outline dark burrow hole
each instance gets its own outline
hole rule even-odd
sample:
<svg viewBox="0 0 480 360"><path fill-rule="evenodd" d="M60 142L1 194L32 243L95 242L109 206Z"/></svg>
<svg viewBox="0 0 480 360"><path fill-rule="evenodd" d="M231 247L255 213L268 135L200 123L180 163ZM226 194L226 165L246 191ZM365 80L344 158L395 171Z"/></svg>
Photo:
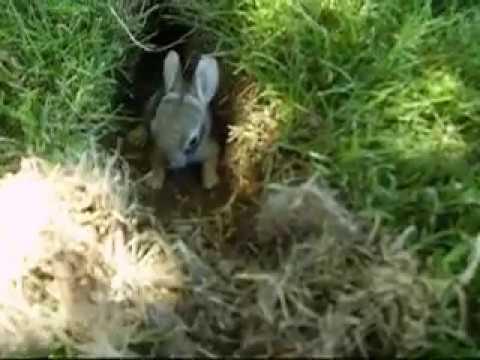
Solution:
<svg viewBox="0 0 480 360"><path fill-rule="evenodd" d="M164 58L170 49L177 51L180 56L186 81L190 80L201 53L198 47L204 44L198 42L199 35L192 31L192 28L167 19L164 12L169 10L162 7L162 14L152 13L147 21L145 33L151 34L150 43L164 50L149 52L139 48L121 71L128 76L119 76L119 87L115 102L121 106L119 115L135 119L122 127L118 133L111 135L102 142L108 147L115 147L119 138L123 140L122 155L127 159L133 170L133 177L138 179L150 170L148 158L148 147L139 148L127 143L126 136L129 131L141 124L143 108L148 100L161 85ZM145 185L143 193L145 202L156 209L159 216L186 216L191 213L204 214L227 203L232 193L232 185L228 175L229 170L225 162L225 150L228 133L228 126L233 118L233 103L230 96L233 80L221 59L217 59L220 67L220 82L218 91L211 104L213 123L213 134L221 146L222 153L218 171L221 183L209 191L202 188L200 176L200 165L191 165L184 169L168 172L163 188L159 191L148 189Z"/></svg>

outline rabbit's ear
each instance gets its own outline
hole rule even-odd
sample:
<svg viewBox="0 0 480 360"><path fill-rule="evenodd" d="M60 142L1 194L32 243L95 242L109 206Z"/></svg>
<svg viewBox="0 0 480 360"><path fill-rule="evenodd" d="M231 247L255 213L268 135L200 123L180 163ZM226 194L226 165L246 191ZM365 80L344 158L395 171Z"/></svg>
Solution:
<svg viewBox="0 0 480 360"><path fill-rule="evenodd" d="M180 59L178 54L175 50L170 50L167 55L164 62L163 74L165 87L165 92L179 91L182 85L183 81Z"/></svg>
<svg viewBox="0 0 480 360"><path fill-rule="evenodd" d="M217 90L219 81L219 72L218 65L216 59L210 56L204 55L200 59L195 72L193 80L193 90L195 94L202 102L207 103L211 101L215 94Z"/></svg>

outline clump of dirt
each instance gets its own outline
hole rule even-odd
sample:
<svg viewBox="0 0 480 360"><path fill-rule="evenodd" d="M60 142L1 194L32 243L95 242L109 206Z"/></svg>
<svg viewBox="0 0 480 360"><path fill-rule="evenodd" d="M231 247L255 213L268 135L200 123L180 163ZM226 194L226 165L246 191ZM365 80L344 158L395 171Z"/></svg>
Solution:
<svg viewBox="0 0 480 360"><path fill-rule="evenodd" d="M134 355L133 348L137 343L157 344L156 354L188 354L188 341L183 340L180 349L174 343L182 336L181 323L173 311L183 285L182 271L172 251L161 235L162 230L150 210L139 205L128 176L128 168L116 157L107 157L91 151L83 155L80 161L62 166L55 166L36 158L23 159L19 171L0 179L0 239L3 246L3 268L0 280L0 354L4 357L15 355L51 354L52 345L59 342L67 346L67 353L88 356L119 356Z"/></svg>

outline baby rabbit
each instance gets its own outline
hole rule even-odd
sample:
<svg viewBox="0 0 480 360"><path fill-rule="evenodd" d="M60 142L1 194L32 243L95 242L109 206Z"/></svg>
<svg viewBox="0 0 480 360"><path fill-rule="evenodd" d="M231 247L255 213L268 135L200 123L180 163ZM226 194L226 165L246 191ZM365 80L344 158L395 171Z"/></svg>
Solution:
<svg viewBox="0 0 480 360"><path fill-rule="evenodd" d="M219 71L217 61L212 56L202 55L195 70L191 84L187 83L183 78L179 55L171 49L165 58L163 70L163 91L155 93L147 104L145 115L149 132L153 142L153 148L150 154L151 170L148 176L147 181L149 186L156 189L162 188L164 182L166 170L184 167L189 164L196 162L202 163L202 182L205 189L212 189L219 181L217 170L218 159L220 150L218 145L211 136L212 119L210 114L209 105L217 90L219 81Z"/></svg>

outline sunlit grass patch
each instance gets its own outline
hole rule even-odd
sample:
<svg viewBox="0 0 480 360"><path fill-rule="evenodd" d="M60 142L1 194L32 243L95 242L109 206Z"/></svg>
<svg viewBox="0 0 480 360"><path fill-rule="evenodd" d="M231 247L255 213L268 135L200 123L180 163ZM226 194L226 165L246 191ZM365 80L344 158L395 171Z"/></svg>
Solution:
<svg viewBox="0 0 480 360"><path fill-rule="evenodd" d="M118 125L113 121L114 107L112 99L116 86L114 74L129 45L127 36L112 13L111 8L119 12L134 32L142 22L132 14L129 18L128 11L134 3L128 5L121 1L94 2L90 1L71 2L65 1L45 1L39 2L6 0L2 4L2 16L0 20L0 126L2 136L12 143L0 142L0 147L10 152L43 154L61 159L65 151L77 152L83 149L88 142L95 139Z"/></svg>
<svg viewBox="0 0 480 360"><path fill-rule="evenodd" d="M227 1L219 1L214 5L190 4L184 8L183 21L193 21L194 14L204 14L196 20L202 29L209 30L218 36L219 49L238 71L243 71L252 76L262 95L262 101L279 104L280 146L308 158L311 153L321 155L311 159L313 165L320 158L319 168L327 168L329 181L344 191L351 206L361 211L369 207L369 214L380 214L392 226L403 225L402 202L394 203L406 191L416 192L445 180L472 183L476 165L471 155L475 150L477 127L480 111L478 103L478 61L480 49L477 45L479 10L465 6L462 11L446 11L435 17L427 4L401 2L359 1L336 2L324 1L282 1L254 3L246 0L234 5ZM434 178L412 180L410 169L418 158L431 159L423 162L423 173L436 174L438 165L442 165L442 181ZM381 190L390 198L389 203L372 201L371 195ZM439 158L458 159L459 166L443 166ZM407 159L413 159L411 165L404 165ZM382 177L391 178L385 186ZM464 212L456 210L457 217Z"/></svg>
<svg viewBox="0 0 480 360"><path fill-rule="evenodd" d="M477 67L473 66L476 32L474 28L476 13L456 14L448 18L432 18L426 8L400 14L399 18L380 28L379 40L367 42L371 38L369 32L357 32L357 42L365 48L359 53L338 50L331 58L333 63L346 74L339 72L327 90L318 89L321 83L313 80L318 94L307 91L309 87L299 83L305 77L310 79L309 61L301 61L302 56L322 47L306 46L289 49L290 56L298 60L298 68L289 66L297 80L285 78L274 65L267 70L276 74L267 80L258 76L258 81L268 87L285 86L288 91L279 91L279 96L287 96L290 100L297 89L302 89L301 99L294 98L294 104L310 110L314 108L318 113L320 120L333 123L332 138L329 147L317 147L314 140L321 133L312 131L302 112L287 125L285 141L290 147L330 154L338 172L330 179L341 186L343 177L354 168L358 176L375 166L393 166L396 178L402 183L403 173L399 161L408 153L410 157L423 154L430 148L435 151L443 150L450 157L453 151L457 154L468 154L473 148L472 133L477 133L473 126L478 120L477 90L476 81ZM329 54L319 51L315 74L328 67L320 62ZM370 192L365 190L364 185L375 191L376 183L360 183L362 191L360 197L369 196ZM345 182L345 191L355 194L356 185L355 181L348 181L348 190ZM307 37L305 32L293 31L293 24L289 34L293 38ZM360 62L359 57L367 52L370 62ZM379 4L372 9L372 14L381 10L383 5ZM265 75L265 71L255 68L254 73L260 72ZM293 106L287 99L284 106ZM305 149L306 140L311 145ZM458 43L465 44L458 50ZM473 69L465 76L466 69ZM463 27L469 31L456 30ZM420 182L418 186L426 185Z"/></svg>

